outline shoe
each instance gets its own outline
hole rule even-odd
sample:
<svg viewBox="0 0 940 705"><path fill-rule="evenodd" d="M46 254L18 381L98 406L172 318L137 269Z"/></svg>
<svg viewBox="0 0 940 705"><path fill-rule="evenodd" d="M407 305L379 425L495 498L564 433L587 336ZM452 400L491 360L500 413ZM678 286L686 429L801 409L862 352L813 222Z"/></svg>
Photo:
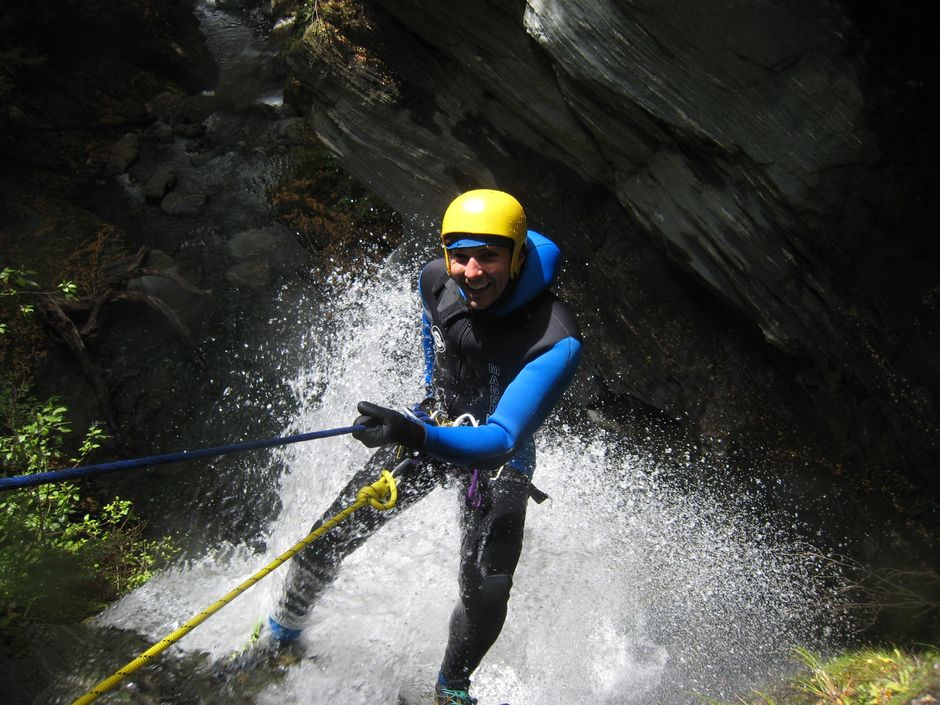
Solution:
<svg viewBox="0 0 940 705"><path fill-rule="evenodd" d="M476 705L477 699L471 697L467 690L447 688L444 684L439 683L435 686L434 701L434 705Z"/></svg>
<svg viewBox="0 0 940 705"><path fill-rule="evenodd" d="M262 668L283 668L303 659L304 651L298 639L303 630L284 627L269 616L266 620L261 620L256 624L248 641L244 646L230 656L230 668L234 671L244 671Z"/></svg>

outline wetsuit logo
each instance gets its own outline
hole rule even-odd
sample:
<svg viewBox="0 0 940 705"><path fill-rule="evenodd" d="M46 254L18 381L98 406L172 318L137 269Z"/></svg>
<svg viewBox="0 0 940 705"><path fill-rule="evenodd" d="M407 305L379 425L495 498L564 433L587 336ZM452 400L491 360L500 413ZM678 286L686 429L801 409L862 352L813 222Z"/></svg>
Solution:
<svg viewBox="0 0 940 705"><path fill-rule="evenodd" d="M446 348L443 335L441 331L436 325L431 328L431 334L433 341L435 352L439 354L444 352Z"/></svg>

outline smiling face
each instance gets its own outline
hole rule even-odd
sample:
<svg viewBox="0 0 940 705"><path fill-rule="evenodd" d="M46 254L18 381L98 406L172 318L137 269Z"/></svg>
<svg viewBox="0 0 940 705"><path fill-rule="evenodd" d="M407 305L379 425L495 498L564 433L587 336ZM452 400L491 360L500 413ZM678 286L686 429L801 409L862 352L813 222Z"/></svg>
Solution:
<svg viewBox="0 0 940 705"><path fill-rule="evenodd" d="M507 289L511 279L510 275L512 251L510 247L483 245L476 247L460 248L449 250L450 275L461 288L472 310L483 310L495 303Z"/></svg>

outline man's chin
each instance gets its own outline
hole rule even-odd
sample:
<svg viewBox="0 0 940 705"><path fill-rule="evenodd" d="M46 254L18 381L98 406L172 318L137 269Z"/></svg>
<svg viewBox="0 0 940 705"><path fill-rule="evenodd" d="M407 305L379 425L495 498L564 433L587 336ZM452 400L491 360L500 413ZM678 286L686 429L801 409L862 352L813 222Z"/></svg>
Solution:
<svg viewBox="0 0 940 705"><path fill-rule="evenodd" d="M481 310L490 306L494 302L488 297L476 297L468 296L467 301L470 308L474 310Z"/></svg>

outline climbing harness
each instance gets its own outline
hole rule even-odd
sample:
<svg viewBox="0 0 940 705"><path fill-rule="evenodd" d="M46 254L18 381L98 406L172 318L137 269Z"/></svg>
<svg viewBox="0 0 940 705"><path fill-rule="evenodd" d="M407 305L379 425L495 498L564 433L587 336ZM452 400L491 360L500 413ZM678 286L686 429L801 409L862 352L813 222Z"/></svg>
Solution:
<svg viewBox="0 0 940 705"><path fill-rule="evenodd" d="M218 447L182 451L174 453L145 457L33 474L0 478L0 491L4 491L43 484L64 481L80 477L116 471L216 456L262 448L272 447L351 433L366 428L360 425L350 426L275 438L246 441Z"/></svg>
<svg viewBox="0 0 940 705"><path fill-rule="evenodd" d="M378 511L384 511L392 508L397 504L398 492L395 477L414 460L409 457L400 462L392 471L382 470L380 479L358 491L355 502L324 523L257 573L246 580L156 644L108 678L99 683L81 697L74 701L71 705L86 705L111 690L131 674L178 641L196 627L244 592L359 509L368 504Z"/></svg>
<svg viewBox="0 0 940 705"><path fill-rule="evenodd" d="M472 470L472 476L466 494L466 502L469 507L473 509L480 509L483 505L483 494L480 479L480 473L478 468L474 467ZM467 424L476 427L480 424L472 414L466 413L456 418L451 425L455 426L459 426Z"/></svg>
<svg viewBox="0 0 940 705"><path fill-rule="evenodd" d="M479 469L474 467L472 472L465 499L468 507L472 509L480 509L484 504L485 499L484 494L485 486L482 480ZM467 425L476 427L480 424L472 414L466 413L451 421L444 418L437 419L438 411L431 416L438 425L456 426ZM529 495L537 504L541 504L550 498L548 494L538 488L530 481L529 486ZM499 480L506 468L511 466L506 463L497 468L492 476L491 480Z"/></svg>
<svg viewBox="0 0 940 705"><path fill-rule="evenodd" d="M481 509L484 505L485 499L484 492L485 486L484 482L481 478L481 474L479 468L471 467L471 477L466 491L465 500L468 507L475 510ZM466 413L459 416L451 422L443 419L437 422L441 425L454 426L459 426L468 425L474 427L479 427L479 422L471 413ZM498 479L506 465L504 464L497 469L492 479Z"/></svg>
<svg viewBox="0 0 940 705"><path fill-rule="evenodd" d="M471 467L471 476L466 493L465 499L467 506L473 509L480 509L484 504L484 487L479 468ZM433 423L439 425L456 427L465 425L475 427L479 427L479 422L471 413L465 413L452 420L447 419L440 411L435 411L430 417ZM493 479L498 479L506 465L501 465L493 476ZM418 420L412 411L406 409L406 414L412 418ZM544 501L545 494L535 490L540 495L544 495L542 499L537 499L538 502Z"/></svg>

